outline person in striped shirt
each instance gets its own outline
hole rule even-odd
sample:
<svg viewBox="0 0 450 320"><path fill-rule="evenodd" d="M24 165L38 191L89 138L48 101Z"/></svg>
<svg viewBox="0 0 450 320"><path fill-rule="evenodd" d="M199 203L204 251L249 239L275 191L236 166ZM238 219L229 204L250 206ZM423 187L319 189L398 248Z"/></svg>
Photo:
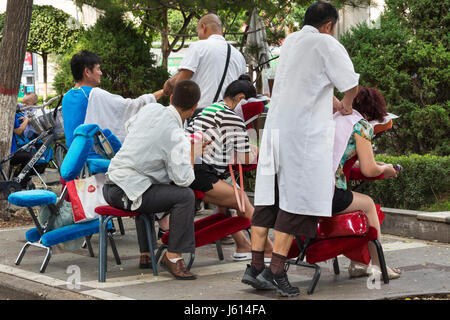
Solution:
<svg viewBox="0 0 450 320"><path fill-rule="evenodd" d="M195 180L190 186L192 189L202 191L205 195L204 202L217 205L219 212L227 208L236 209L239 216L252 219L254 208L245 194L245 212L240 212L233 187L224 180L229 176L228 167L229 163L251 164L256 163L257 147L250 144L249 137L244 120L235 113L234 109L242 99L248 99L256 96L256 90L246 75L242 75L239 79L234 81L226 88L223 100L212 104L203 109L188 125L186 130L189 134L200 135L204 141L212 141L205 149L201 157L197 158L194 166ZM251 244L241 231L232 235L236 244L236 251L233 255L233 260L251 260ZM270 240L266 244L264 256L270 259L272 247Z"/></svg>

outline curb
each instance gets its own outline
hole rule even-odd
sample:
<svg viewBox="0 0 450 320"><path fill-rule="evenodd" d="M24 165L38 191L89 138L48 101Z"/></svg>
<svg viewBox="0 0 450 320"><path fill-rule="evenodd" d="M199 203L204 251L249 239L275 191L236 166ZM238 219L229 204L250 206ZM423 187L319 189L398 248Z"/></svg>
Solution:
<svg viewBox="0 0 450 320"><path fill-rule="evenodd" d="M381 209L386 215L385 219L381 227L382 233L386 233L399 236L412 238L421 240L434 241L445 243L450 243L450 212L428 212L408 210L401 209L387 208L382 207Z"/></svg>
<svg viewBox="0 0 450 320"><path fill-rule="evenodd" d="M10 290L12 294L16 293L20 295L24 295L28 296L37 300L98 300L93 297L60 288L57 288L42 284L34 281L28 280L15 276L1 272L0 273L0 287Z"/></svg>

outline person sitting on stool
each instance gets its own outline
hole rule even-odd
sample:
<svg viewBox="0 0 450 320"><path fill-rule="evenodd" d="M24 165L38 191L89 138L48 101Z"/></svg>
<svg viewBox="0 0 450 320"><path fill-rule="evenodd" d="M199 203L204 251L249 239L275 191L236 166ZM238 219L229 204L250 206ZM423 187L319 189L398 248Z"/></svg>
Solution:
<svg viewBox="0 0 450 320"><path fill-rule="evenodd" d="M146 105L126 123L127 135L121 148L111 161L106 177L106 181L103 190L104 197L107 203L119 209L138 212L148 215L167 211L171 211L170 228L171 233L166 253L162 256L161 266L169 271L176 279L185 280L197 279L195 275L188 271L181 254L195 251L194 223L195 203L194 192L188 187L195 179L193 168L193 163L196 156L190 142L183 129L183 122L193 114L200 97L200 89L192 80L178 82L170 98L171 105L167 107L157 103L151 103ZM141 264L147 264L151 267L150 254L145 229L139 227L140 223L136 221L138 241L141 253ZM146 261L142 261L142 257L146 257Z"/></svg>

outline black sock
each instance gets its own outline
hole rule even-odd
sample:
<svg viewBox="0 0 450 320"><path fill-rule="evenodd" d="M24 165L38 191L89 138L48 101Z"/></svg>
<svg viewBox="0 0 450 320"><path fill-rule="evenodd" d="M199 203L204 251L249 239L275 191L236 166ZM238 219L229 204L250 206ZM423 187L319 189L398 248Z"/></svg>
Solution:
<svg viewBox="0 0 450 320"><path fill-rule="evenodd" d="M274 253L272 253L272 257L270 265L270 269L273 274L280 274L284 272L285 270L285 264L287 257Z"/></svg>
<svg viewBox="0 0 450 320"><path fill-rule="evenodd" d="M263 270L265 266L264 263L264 251L253 251L252 249L252 259L251 266L253 266L256 270L261 271Z"/></svg>

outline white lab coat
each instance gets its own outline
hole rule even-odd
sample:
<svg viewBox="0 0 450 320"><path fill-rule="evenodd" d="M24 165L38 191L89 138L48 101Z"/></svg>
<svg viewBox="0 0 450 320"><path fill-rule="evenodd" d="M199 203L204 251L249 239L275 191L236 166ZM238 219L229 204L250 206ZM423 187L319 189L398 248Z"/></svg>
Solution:
<svg viewBox="0 0 450 320"><path fill-rule="evenodd" d="M135 99L125 98L119 95L109 93L109 92L99 88L93 88L89 95L88 105L84 124L97 124L102 129L110 129L113 134L123 143L127 133L125 129L125 122L138 112L142 107L150 103L155 103L156 100L153 94L145 94Z"/></svg>
<svg viewBox="0 0 450 320"><path fill-rule="evenodd" d="M285 40L281 49L278 67L276 72L272 98L263 133L257 171L255 191L255 205L273 205L275 200L274 189L275 173L278 179L280 209L290 213L317 216L331 216L334 174L332 170L332 162L335 125L333 119L333 91L335 86L342 93L358 85L359 75L354 72L353 65L344 47L332 36L319 33L317 29L311 26L305 26L300 31L290 34Z"/></svg>

